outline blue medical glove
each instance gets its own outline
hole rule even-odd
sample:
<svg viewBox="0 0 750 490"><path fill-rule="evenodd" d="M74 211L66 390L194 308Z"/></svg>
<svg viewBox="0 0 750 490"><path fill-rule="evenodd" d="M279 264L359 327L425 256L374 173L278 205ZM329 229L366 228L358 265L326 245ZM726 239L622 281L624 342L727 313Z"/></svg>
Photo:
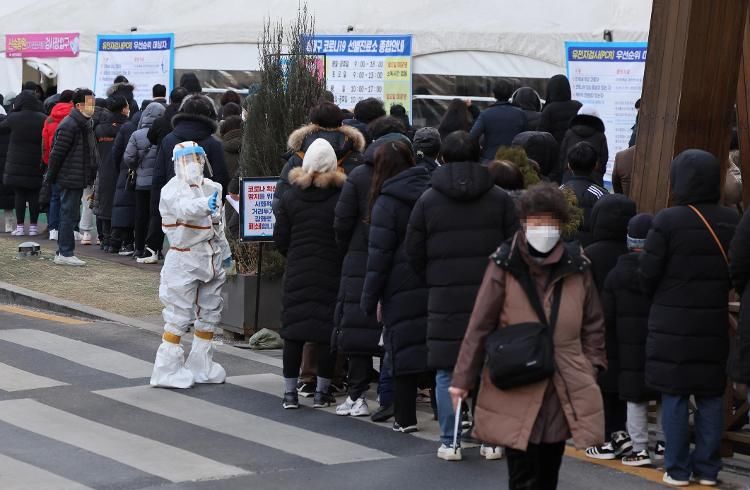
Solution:
<svg viewBox="0 0 750 490"><path fill-rule="evenodd" d="M212 214L216 212L218 208L218 191L217 191L212 194L212 195L208 200L208 207L210 211Z"/></svg>
<svg viewBox="0 0 750 490"><path fill-rule="evenodd" d="M231 256L223 260L222 264L222 268L226 270L230 269L232 264L232 258Z"/></svg>

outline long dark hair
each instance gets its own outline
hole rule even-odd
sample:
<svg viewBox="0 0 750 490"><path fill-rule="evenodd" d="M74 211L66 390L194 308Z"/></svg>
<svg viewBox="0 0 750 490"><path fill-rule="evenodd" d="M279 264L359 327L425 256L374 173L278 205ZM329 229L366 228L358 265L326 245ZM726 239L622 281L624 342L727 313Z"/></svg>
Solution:
<svg viewBox="0 0 750 490"><path fill-rule="evenodd" d="M414 157L409 147L403 142L395 141L393 142L387 142L377 149L374 156L374 171L371 183L368 208L368 217L366 221L369 222L371 213L375 203L381 192L382 187L385 181L403 171L415 166L415 162Z"/></svg>
<svg viewBox="0 0 750 490"><path fill-rule="evenodd" d="M471 128L470 114L464 101L457 98L451 101L442 119L438 129L443 138L452 132L460 130L467 131Z"/></svg>

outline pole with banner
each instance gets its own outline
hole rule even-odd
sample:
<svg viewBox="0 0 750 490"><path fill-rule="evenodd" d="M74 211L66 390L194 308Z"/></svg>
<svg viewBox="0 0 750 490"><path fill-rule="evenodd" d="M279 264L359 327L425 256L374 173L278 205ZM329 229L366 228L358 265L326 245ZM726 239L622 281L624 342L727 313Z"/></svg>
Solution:
<svg viewBox="0 0 750 490"><path fill-rule="evenodd" d="M264 243L273 241L273 234L275 222L275 218L272 207L273 197L279 177L247 177L240 180L240 190L239 213L241 225L240 239L244 242L254 242L258 244L258 262L256 274L255 308L254 317L254 328L257 333L259 329L259 317L261 290L262 262Z"/></svg>

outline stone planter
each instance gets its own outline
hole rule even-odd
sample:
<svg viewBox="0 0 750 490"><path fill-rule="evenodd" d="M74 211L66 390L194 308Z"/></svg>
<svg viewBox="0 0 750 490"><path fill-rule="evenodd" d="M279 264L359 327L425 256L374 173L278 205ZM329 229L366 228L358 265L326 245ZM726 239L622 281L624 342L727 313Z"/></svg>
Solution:
<svg viewBox="0 0 750 490"><path fill-rule="evenodd" d="M248 339L255 331L254 319L255 315L256 280L255 274L239 274L228 277L222 291L224 302L222 316L222 327L226 334L232 334L238 339ZM281 299L282 293L282 282L280 278L271 281L261 280L260 312L258 329L265 328L277 331L280 329Z"/></svg>

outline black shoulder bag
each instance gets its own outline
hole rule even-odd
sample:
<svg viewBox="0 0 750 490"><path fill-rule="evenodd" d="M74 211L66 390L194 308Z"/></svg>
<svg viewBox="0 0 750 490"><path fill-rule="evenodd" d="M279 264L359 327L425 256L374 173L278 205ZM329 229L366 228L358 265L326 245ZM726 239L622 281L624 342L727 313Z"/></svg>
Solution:
<svg viewBox="0 0 750 490"><path fill-rule="evenodd" d="M540 321L515 324L497 328L486 340L487 365L491 381L499 389L506 390L538 382L551 377L555 370L553 339L553 332L557 321L561 300L563 279L558 280L553 293L553 301L549 320L547 319L536 288L527 268L522 277L518 278L530 302Z"/></svg>

